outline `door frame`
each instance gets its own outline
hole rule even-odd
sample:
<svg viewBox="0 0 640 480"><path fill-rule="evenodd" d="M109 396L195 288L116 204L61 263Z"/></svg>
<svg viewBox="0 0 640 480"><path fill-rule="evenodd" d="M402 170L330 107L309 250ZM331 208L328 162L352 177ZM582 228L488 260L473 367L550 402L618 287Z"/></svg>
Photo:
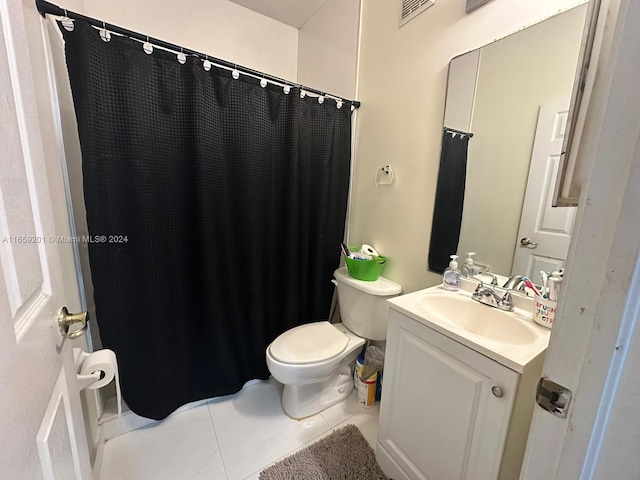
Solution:
<svg viewBox="0 0 640 480"><path fill-rule="evenodd" d="M640 311L640 209L640 190L636 187L640 182L640 95L636 87L640 76L640 28L640 0L610 0L602 5L596 39L602 45L591 72L593 91L588 103L588 113L578 148L582 163L581 196L567 263L567 273L542 373L574 392L566 420L535 407L521 479L573 478L580 479L600 478L598 469L608 462L604 455L614 436L624 462L621 467L637 464L636 442L624 441L632 432L635 420L614 432L609 430L612 412L625 400L639 394L618 382L622 374L637 373L640 366L626 362L628 352L640 348L640 341L632 336Z"/></svg>

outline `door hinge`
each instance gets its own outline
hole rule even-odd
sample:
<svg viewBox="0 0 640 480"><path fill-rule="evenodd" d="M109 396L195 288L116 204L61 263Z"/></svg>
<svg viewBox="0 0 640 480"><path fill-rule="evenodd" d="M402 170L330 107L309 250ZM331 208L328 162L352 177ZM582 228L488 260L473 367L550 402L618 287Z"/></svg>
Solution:
<svg viewBox="0 0 640 480"><path fill-rule="evenodd" d="M572 395L571 391L565 387L556 383L545 377L544 377L539 380L536 390L536 401L540 407L561 418L566 418L568 409Z"/></svg>

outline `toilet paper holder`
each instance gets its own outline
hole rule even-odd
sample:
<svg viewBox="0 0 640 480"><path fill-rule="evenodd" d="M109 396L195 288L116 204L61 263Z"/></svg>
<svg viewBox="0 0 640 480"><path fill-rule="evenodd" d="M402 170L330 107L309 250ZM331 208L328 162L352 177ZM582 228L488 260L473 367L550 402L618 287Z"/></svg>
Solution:
<svg viewBox="0 0 640 480"><path fill-rule="evenodd" d="M102 372L94 372L90 374L79 374L83 361L91 355L87 352L86 352L79 348L73 348L74 362L76 369L76 375L78 390L81 391L85 389L92 384L100 380L102 376Z"/></svg>
<svg viewBox="0 0 640 480"><path fill-rule="evenodd" d="M76 378L79 391L87 389L94 390L105 387L115 381L116 399L119 419L122 414L122 399L119 378L117 357L114 352L108 349L98 350L92 353L85 352L81 348L73 348L74 361L76 369Z"/></svg>

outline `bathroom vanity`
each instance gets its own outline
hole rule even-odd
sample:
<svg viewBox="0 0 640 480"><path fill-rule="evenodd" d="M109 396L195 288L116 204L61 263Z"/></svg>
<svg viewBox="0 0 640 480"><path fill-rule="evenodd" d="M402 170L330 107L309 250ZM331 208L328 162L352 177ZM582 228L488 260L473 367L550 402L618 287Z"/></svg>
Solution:
<svg viewBox="0 0 640 480"><path fill-rule="evenodd" d="M498 479L511 480L519 477L535 399L535 390L549 338L549 330L534 323L530 298L517 297L515 312L505 312L471 300L472 285L466 285L467 290L447 293L439 286L390 299L390 316L376 458L388 477L396 479Z"/></svg>

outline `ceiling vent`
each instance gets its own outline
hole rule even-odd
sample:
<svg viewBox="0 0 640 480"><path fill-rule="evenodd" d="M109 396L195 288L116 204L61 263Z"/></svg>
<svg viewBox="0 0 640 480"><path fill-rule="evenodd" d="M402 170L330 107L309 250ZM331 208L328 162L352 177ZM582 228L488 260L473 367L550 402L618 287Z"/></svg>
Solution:
<svg viewBox="0 0 640 480"><path fill-rule="evenodd" d="M401 6L399 26L402 26L426 10L434 4L436 0L401 0Z"/></svg>

